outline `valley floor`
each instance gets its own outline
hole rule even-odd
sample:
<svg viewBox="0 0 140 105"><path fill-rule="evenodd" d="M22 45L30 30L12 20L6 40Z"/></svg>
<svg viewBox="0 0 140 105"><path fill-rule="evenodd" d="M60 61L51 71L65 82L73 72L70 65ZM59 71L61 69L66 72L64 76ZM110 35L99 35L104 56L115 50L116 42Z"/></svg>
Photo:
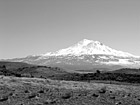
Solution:
<svg viewBox="0 0 140 105"><path fill-rule="evenodd" d="M138 85L133 85L129 84L125 85L125 84L120 85L122 84L117 85L117 84L100 83L94 82L94 81L90 83L86 82L81 82L58 80L44 79L19 77L21 78L16 77L0 76L0 105L140 105L140 86Z"/></svg>

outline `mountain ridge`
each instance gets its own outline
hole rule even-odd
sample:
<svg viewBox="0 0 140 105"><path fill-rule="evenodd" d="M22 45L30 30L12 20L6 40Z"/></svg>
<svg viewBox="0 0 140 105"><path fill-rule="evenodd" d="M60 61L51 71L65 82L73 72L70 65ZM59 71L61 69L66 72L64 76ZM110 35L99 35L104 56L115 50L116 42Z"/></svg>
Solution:
<svg viewBox="0 0 140 105"><path fill-rule="evenodd" d="M140 67L140 57L138 56L133 55L129 53L121 51L118 51L109 47L98 41L94 41L86 39L85 39L67 48L59 50L55 52L49 52L44 54L27 56L28 57L22 58L17 58L8 60L8 61L23 62L31 64L44 65L50 66L54 66L66 69L76 69L74 70L84 69L103 68L110 70L113 69L117 69L125 67L138 68Z"/></svg>

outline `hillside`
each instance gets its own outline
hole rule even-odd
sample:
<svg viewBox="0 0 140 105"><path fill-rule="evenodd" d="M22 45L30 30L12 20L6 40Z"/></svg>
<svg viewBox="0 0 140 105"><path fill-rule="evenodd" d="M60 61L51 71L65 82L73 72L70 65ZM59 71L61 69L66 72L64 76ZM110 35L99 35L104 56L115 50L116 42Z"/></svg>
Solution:
<svg viewBox="0 0 140 105"><path fill-rule="evenodd" d="M111 71L111 73L119 73L132 74L140 75L140 69L130 68L122 68L122 69Z"/></svg>
<svg viewBox="0 0 140 105"><path fill-rule="evenodd" d="M63 74L67 73L67 72L60 68L56 67L49 67L45 66L31 65L27 64L18 62L19 63L15 62L0 62L0 75L10 76L23 77L28 77L32 78L30 77L46 78L51 77L55 75Z"/></svg>
<svg viewBox="0 0 140 105"><path fill-rule="evenodd" d="M0 61L0 67L5 66L6 66L6 69L16 69L26 67L28 67L35 66L27 63L21 62L12 62L4 61Z"/></svg>
<svg viewBox="0 0 140 105"><path fill-rule="evenodd" d="M39 66L35 65L37 66L24 67L13 69L7 69L7 67L5 66L0 67L0 75L9 76L20 77L37 78L42 78L46 79L49 78L55 80L59 80L76 81L85 81L87 82L99 80L97 81L104 81L104 82L108 81L112 82L114 81L124 83L140 83L140 74L138 74L139 71L140 73L139 69L122 69L114 71L109 72L104 71L96 70L97 71L92 73L84 72L68 72L60 68L56 67ZM15 66L15 63L13 63L10 65L14 64ZM136 72L137 71L137 74Z"/></svg>

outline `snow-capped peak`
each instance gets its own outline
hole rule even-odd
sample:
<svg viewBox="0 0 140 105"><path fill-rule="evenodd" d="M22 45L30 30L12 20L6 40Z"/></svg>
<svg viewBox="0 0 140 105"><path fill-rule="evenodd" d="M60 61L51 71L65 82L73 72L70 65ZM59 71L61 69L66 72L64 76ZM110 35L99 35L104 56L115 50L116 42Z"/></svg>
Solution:
<svg viewBox="0 0 140 105"><path fill-rule="evenodd" d="M126 52L118 51L107 46L103 44L98 41L89 40L87 39L82 39L84 40L80 41L76 44L72 46L65 49L62 49L58 51L51 53L53 52L50 52L42 55L45 56L61 56L72 55L76 56L85 55L89 55L100 54L111 55L125 57L138 57Z"/></svg>
<svg viewBox="0 0 140 105"><path fill-rule="evenodd" d="M79 43L75 45L87 46L89 44L93 43L98 44L102 44L98 41L95 41L86 39L82 39L84 40L77 42Z"/></svg>
<svg viewBox="0 0 140 105"><path fill-rule="evenodd" d="M92 40L84 39L82 41L78 42L78 45L86 45L90 43L94 43L93 42Z"/></svg>

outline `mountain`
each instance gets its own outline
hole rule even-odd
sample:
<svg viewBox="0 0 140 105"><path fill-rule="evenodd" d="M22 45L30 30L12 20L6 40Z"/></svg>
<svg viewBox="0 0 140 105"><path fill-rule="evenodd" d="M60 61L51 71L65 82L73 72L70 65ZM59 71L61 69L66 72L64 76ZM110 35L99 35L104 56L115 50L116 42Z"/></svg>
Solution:
<svg viewBox="0 0 140 105"><path fill-rule="evenodd" d="M66 69L79 70L83 69L84 70L88 69L89 70L101 69L104 70L111 70L126 67L132 67L130 68L136 67L136 68L140 67L140 57L138 56L136 56L126 52L118 51L109 47L98 41L94 41L86 39L83 40L72 46L65 49L62 49L58 51L54 52L49 52L45 54L38 55L34 55L28 56L24 58L20 58L10 59L6 61L23 62L33 64L45 65L61 67Z"/></svg>
<svg viewBox="0 0 140 105"><path fill-rule="evenodd" d="M87 55L100 54L111 55L125 57L137 57L133 55L125 52L115 50L110 48L111 47L106 46L98 41L94 41L85 39L72 46L65 49L63 49L53 53L49 52L51 53L47 53L41 56L60 56L73 55L78 56L83 55Z"/></svg>

